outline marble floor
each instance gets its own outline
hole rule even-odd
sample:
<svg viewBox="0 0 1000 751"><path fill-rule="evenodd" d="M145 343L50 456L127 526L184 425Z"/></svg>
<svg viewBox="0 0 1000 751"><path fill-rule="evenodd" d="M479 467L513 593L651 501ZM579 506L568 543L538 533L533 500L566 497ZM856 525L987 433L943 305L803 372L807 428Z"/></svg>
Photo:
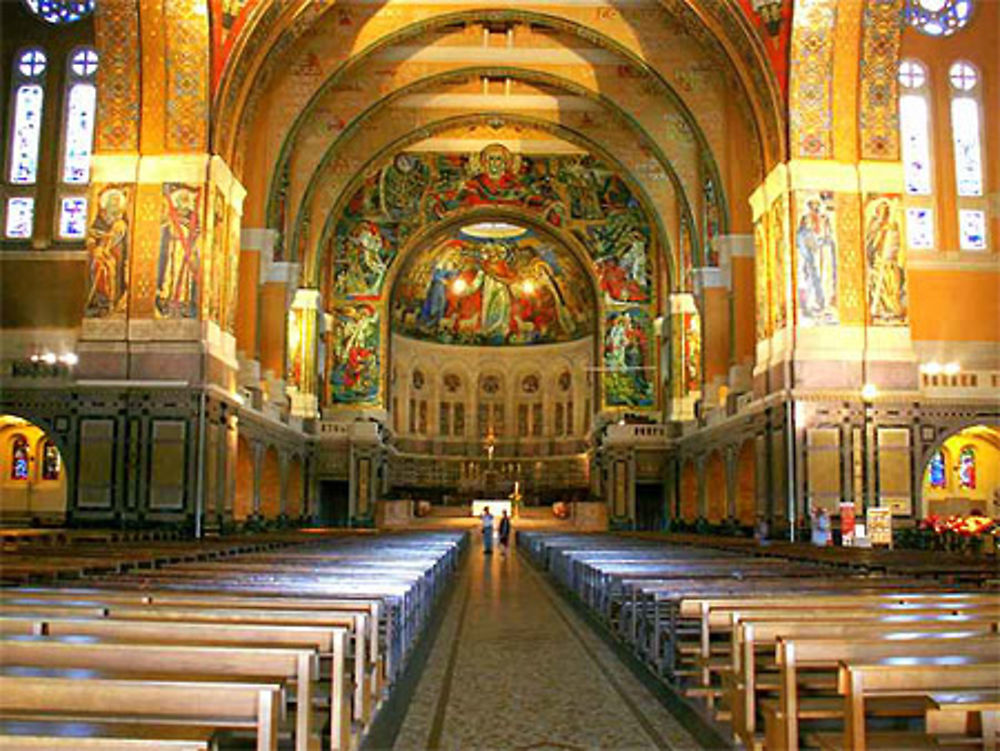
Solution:
<svg viewBox="0 0 1000 751"><path fill-rule="evenodd" d="M485 557L477 534L458 580L395 742L395 749L694 749L701 748L653 694L627 668L598 634L572 610L539 572L513 550L505 558L497 551Z"/></svg>

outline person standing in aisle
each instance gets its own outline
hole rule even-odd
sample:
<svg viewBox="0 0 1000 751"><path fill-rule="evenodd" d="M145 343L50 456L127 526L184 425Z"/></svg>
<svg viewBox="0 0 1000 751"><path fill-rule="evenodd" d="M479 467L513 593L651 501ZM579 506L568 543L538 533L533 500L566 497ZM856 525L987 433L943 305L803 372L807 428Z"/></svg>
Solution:
<svg viewBox="0 0 1000 751"><path fill-rule="evenodd" d="M493 534L493 517L490 512L489 507L485 507L481 515L482 531L484 550L484 555L492 554Z"/></svg>
<svg viewBox="0 0 1000 751"><path fill-rule="evenodd" d="M502 555L506 556L509 549L510 536L511 532L511 520L506 510L504 510L499 525L499 539Z"/></svg>

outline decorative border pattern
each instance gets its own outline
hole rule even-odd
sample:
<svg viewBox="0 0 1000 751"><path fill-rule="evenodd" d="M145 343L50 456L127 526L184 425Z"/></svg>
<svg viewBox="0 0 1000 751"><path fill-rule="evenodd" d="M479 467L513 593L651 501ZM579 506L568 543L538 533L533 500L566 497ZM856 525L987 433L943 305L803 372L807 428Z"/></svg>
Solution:
<svg viewBox="0 0 1000 751"><path fill-rule="evenodd" d="M98 4L95 14L95 42L101 56L97 74L98 113L95 152L139 151L140 93L139 23L137 5L133 0L103 0Z"/></svg>
<svg viewBox="0 0 1000 751"><path fill-rule="evenodd" d="M800 0L795 13L792 41L789 108L790 114L790 150L794 156L821 159L833 157L833 71L837 9L836 0Z"/></svg>
<svg viewBox="0 0 1000 751"><path fill-rule="evenodd" d="M898 106L898 83L896 72L899 56L903 22L903 0L867 0L862 19L862 51L860 63L860 87L859 128L862 159L894 161L900 158Z"/></svg>

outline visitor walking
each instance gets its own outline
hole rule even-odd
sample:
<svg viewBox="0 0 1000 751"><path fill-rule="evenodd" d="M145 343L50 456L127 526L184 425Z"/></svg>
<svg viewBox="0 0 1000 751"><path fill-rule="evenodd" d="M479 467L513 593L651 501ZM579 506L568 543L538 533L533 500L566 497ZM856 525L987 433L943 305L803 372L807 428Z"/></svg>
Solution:
<svg viewBox="0 0 1000 751"><path fill-rule="evenodd" d="M481 515L482 531L484 550L484 555L492 554L493 534L493 522L494 518L490 512L489 507L485 507Z"/></svg>
<svg viewBox="0 0 1000 751"><path fill-rule="evenodd" d="M505 508L502 513L502 517L499 523L499 539L502 555L506 556L508 552L511 530L511 520Z"/></svg>

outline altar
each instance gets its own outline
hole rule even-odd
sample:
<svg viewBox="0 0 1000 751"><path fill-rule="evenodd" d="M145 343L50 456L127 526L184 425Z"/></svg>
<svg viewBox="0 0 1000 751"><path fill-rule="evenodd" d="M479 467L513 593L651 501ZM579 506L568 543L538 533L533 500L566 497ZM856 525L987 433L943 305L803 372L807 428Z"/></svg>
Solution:
<svg viewBox="0 0 1000 751"><path fill-rule="evenodd" d="M486 507L490 508L490 512L496 519L502 516L503 511L507 512L508 516L512 516L512 502L508 499L476 499L471 502L471 515L474 517L480 517Z"/></svg>

